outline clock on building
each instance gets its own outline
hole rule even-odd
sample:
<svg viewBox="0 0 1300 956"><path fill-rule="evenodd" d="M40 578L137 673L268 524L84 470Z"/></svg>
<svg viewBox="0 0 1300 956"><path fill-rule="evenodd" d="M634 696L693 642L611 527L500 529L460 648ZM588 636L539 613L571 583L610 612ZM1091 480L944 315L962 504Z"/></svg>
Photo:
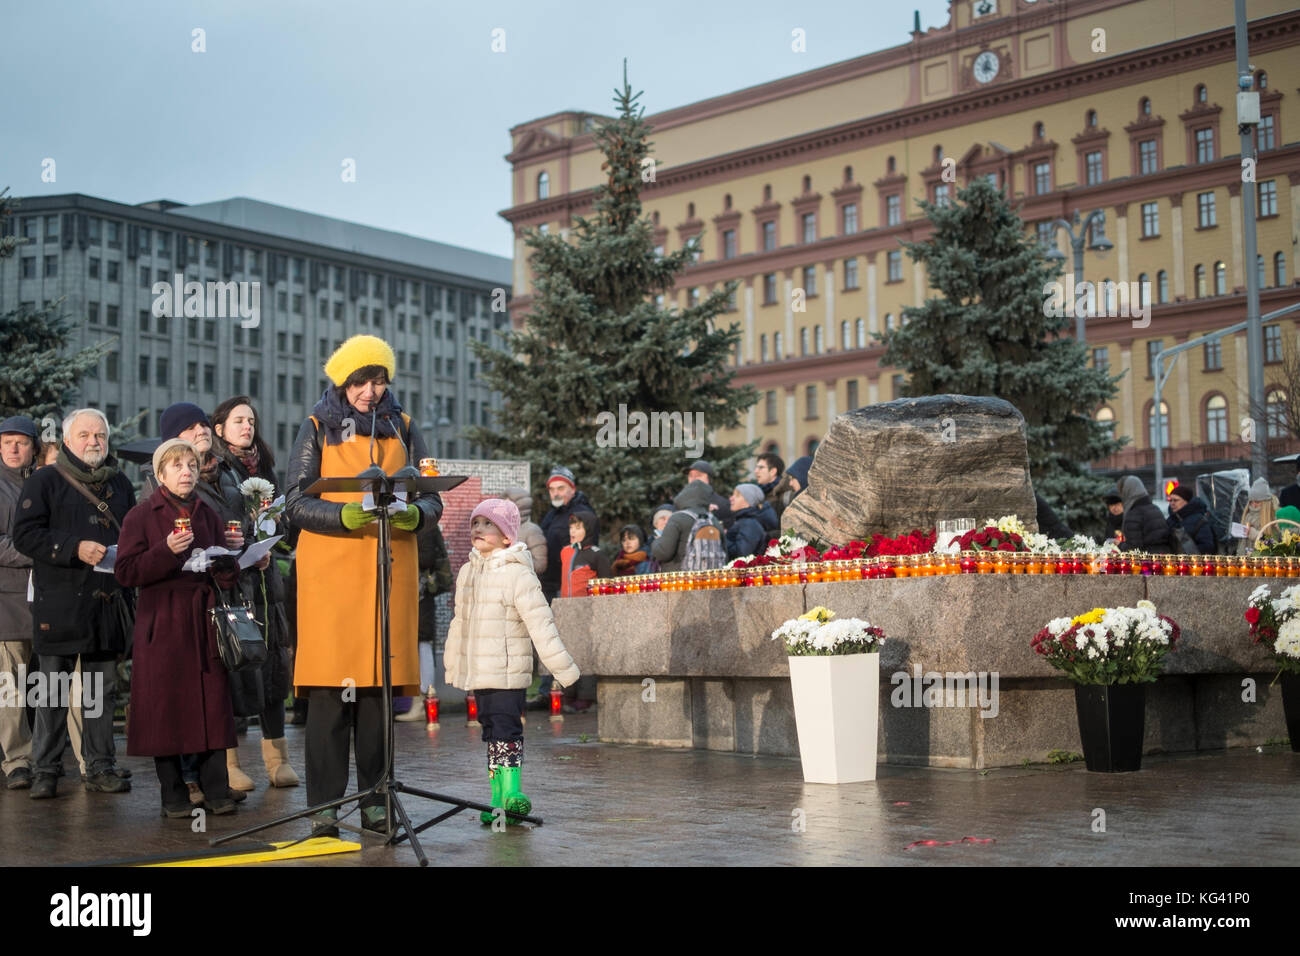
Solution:
<svg viewBox="0 0 1300 956"><path fill-rule="evenodd" d="M985 50L977 56L973 64L973 73L975 80L982 84L992 81L998 74L1000 67L1000 61L998 55L992 51Z"/></svg>
<svg viewBox="0 0 1300 956"><path fill-rule="evenodd" d="M996 0L978 0L974 5L974 17L977 18L996 13L997 9Z"/></svg>

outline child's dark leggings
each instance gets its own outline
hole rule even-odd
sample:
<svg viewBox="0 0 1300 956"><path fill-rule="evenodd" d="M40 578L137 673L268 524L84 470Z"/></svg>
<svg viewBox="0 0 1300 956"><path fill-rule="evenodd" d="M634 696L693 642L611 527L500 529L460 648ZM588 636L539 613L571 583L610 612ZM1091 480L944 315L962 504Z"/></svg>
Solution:
<svg viewBox="0 0 1300 956"><path fill-rule="evenodd" d="M477 700L479 721L482 725L482 740L486 742L514 742L523 740L523 729L521 718L525 705L525 689L481 689L474 692Z"/></svg>

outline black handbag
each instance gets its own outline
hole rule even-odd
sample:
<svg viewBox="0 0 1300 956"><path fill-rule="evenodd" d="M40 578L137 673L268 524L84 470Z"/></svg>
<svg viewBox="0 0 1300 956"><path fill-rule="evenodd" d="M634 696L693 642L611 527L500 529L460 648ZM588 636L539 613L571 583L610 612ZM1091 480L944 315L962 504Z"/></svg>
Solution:
<svg viewBox="0 0 1300 956"><path fill-rule="evenodd" d="M236 673L253 668L260 668L267 660L267 647L260 626L255 618L251 607L246 603L242 605L232 605L228 603L220 588L216 588L217 603L209 612L215 633L218 653L222 662L230 672Z"/></svg>

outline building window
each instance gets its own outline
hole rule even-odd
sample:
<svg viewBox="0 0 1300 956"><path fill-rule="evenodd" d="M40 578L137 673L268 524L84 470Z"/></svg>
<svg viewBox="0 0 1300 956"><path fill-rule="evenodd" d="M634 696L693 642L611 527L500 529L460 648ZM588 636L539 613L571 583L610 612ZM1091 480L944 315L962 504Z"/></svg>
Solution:
<svg viewBox="0 0 1300 956"><path fill-rule="evenodd" d="M887 282L902 281L901 250L892 250L887 253Z"/></svg>
<svg viewBox="0 0 1300 956"><path fill-rule="evenodd" d="M813 339L814 353L819 355L824 353L824 334L822 325L814 326Z"/></svg>
<svg viewBox="0 0 1300 956"><path fill-rule="evenodd" d="M1151 379L1155 377L1158 366L1158 361L1157 357L1162 347L1161 340L1153 340L1146 344L1148 367L1147 377Z"/></svg>
<svg viewBox="0 0 1300 956"><path fill-rule="evenodd" d="M1040 221L1035 224L1036 236L1040 245L1046 249L1051 247L1054 243L1054 239L1055 227L1053 222L1047 221Z"/></svg>
<svg viewBox="0 0 1300 956"><path fill-rule="evenodd" d="M1162 448L1169 448L1169 413L1168 404L1162 400L1160 404L1160 412L1159 435ZM1147 420L1147 441L1149 447L1155 447L1156 423L1154 406L1149 409Z"/></svg>
<svg viewBox="0 0 1300 956"><path fill-rule="evenodd" d="M809 339L807 327L801 327L799 336L800 342L800 356L806 356L809 354Z"/></svg>
<svg viewBox="0 0 1300 956"><path fill-rule="evenodd" d="M204 364L203 371L203 391L206 393L215 393L215 373L216 369L214 364Z"/></svg>
<svg viewBox="0 0 1300 956"><path fill-rule="evenodd" d="M1264 151L1274 149L1276 145L1275 124L1274 114L1261 115L1261 120L1256 129L1256 139L1257 151Z"/></svg>
<svg viewBox="0 0 1300 956"><path fill-rule="evenodd" d="M844 286L846 290L855 290L859 288L858 262L856 258L851 258L844 261Z"/></svg>
<svg viewBox="0 0 1300 956"><path fill-rule="evenodd" d="M1099 151L1090 151L1085 156L1085 164L1086 184L1090 186L1101 184L1104 180L1104 170L1103 153Z"/></svg>
<svg viewBox="0 0 1300 956"><path fill-rule="evenodd" d="M1163 270L1159 270L1157 274L1157 301L1163 304L1169 302L1169 284L1167 271Z"/></svg>
<svg viewBox="0 0 1300 956"><path fill-rule="evenodd" d="M777 423L777 394L775 390L768 390L765 394L765 424L771 425Z"/></svg>
<svg viewBox="0 0 1300 956"><path fill-rule="evenodd" d="M891 313L886 313L883 320L883 328L885 332L891 332L894 328L894 320Z"/></svg>
<svg viewBox="0 0 1300 956"><path fill-rule="evenodd" d="M119 306L110 304L106 306L106 326L110 328L119 328Z"/></svg>
<svg viewBox="0 0 1300 956"><path fill-rule="evenodd" d="M1204 371L1214 371L1222 369L1222 353L1221 342L1218 338L1207 342L1203 345L1204 363Z"/></svg>
<svg viewBox="0 0 1300 956"><path fill-rule="evenodd" d="M736 235L734 229L724 230L723 237L723 258L728 259L733 258L737 255L736 242Z"/></svg>
<svg viewBox="0 0 1300 956"><path fill-rule="evenodd" d="M1095 415L1095 421L1102 425L1106 432L1113 436L1115 423L1113 410L1108 407L1102 407Z"/></svg>
<svg viewBox="0 0 1300 956"><path fill-rule="evenodd" d="M773 334L773 341L774 359L779 360L783 359L783 339L781 331Z"/></svg>
<svg viewBox="0 0 1300 956"><path fill-rule="evenodd" d="M48 278L56 277L58 273L58 259L57 255L46 255L44 258L44 276Z"/></svg>
<svg viewBox="0 0 1300 956"><path fill-rule="evenodd" d="M901 209L901 196L896 194L886 197L886 226L893 226L898 225L902 222Z"/></svg>
<svg viewBox="0 0 1300 956"><path fill-rule="evenodd" d="M1139 172L1143 175L1150 175L1158 172L1158 154L1157 141L1153 139L1147 139L1138 142L1139 162Z"/></svg>
<svg viewBox="0 0 1300 956"><path fill-rule="evenodd" d="M802 279L806 297L812 297L817 295L817 279L815 266L807 266L802 268Z"/></svg>
<svg viewBox="0 0 1300 956"><path fill-rule="evenodd" d="M120 352L115 351L107 353L106 357L105 377L108 382L115 383L119 381Z"/></svg>
<svg viewBox="0 0 1300 956"><path fill-rule="evenodd" d="M21 263L21 278L28 279L36 278L36 256L23 256ZM98 260L91 260L97 270ZM96 276L92 271L92 277Z"/></svg>
<svg viewBox="0 0 1300 956"><path fill-rule="evenodd" d="M146 309L146 310L139 310L139 330L142 332L148 332L150 328L151 311Z"/></svg>
<svg viewBox="0 0 1300 956"><path fill-rule="evenodd" d="M904 392L904 376L900 374L891 375L891 398L897 398L902 397Z"/></svg>
<svg viewBox="0 0 1300 956"><path fill-rule="evenodd" d="M1217 225L1215 192L1198 193L1198 228L1209 228Z"/></svg>
<svg viewBox="0 0 1300 956"><path fill-rule="evenodd" d="M950 200L951 189L949 184L945 183L935 184L934 191L934 204L938 206L944 206L948 204Z"/></svg>
<svg viewBox="0 0 1300 956"><path fill-rule="evenodd" d="M816 213L806 213L801 216L802 230L802 240L804 244L816 242Z"/></svg>
<svg viewBox="0 0 1300 956"><path fill-rule="evenodd" d="M1225 295L1227 291L1226 286L1226 268L1223 262L1215 262L1214 270L1215 295Z"/></svg>
<svg viewBox="0 0 1300 956"><path fill-rule="evenodd" d="M775 221L769 220L762 223L763 251L773 251L776 247L776 225Z"/></svg>
<svg viewBox="0 0 1300 956"><path fill-rule="evenodd" d="M859 399L858 382L855 380L851 380L846 383L846 409L851 410L856 409L859 405Z"/></svg>
<svg viewBox="0 0 1300 956"><path fill-rule="evenodd" d="M1142 218L1142 237L1154 237L1159 235L1159 214L1157 202L1147 202L1142 204L1141 210Z"/></svg>
<svg viewBox="0 0 1300 956"><path fill-rule="evenodd" d="M777 277L775 273L768 273L763 276L763 305L774 305L777 301Z"/></svg>
<svg viewBox="0 0 1300 956"><path fill-rule="evenodd" d="M849 322L846 320L841 320L841 348L848 351L852 346L852 342Z"/></svg>
<svg viewBox="0 0 1300 956"><path fill-rule="evenodd" d="M1214 140L1213 129L1208 127L1195 130L1196 163L1201 164L1214 162Z"/></svg>
<svg viewBox="0 0 1300 956"><path fill-rule="evenodd" d="M92 325L97 325L99 321L100 303L91 301L87 305L87 322Z"/></svg>
<svg viewBox="0 0 1300 956"><path fill-rule="evenodd" d="M1282 340L1282 331L1280 325L1275 324L1264 326L1264 363L1280 363L1283 357Z"/></svg>
<svg viewBox="0 0 1300 956"><path fill-rule="evenodd" d="M1034 165L1033 172L1035 187L1035 193L1041 195L1051 192L1051 166L1050 162L1042 162Z"/></svg>
<svg viewBox="0 0 1300 956"><path fill-rule="evenodd" d="M1205 427L1205 439L1207 443L1223 443L1228 440L1227 421L1227 401L1223 396L1217 394L1210 397L1206 404Z"/></svg>
<svg viewBox="0 0 1300 956"><path fill-rule="evenodd" d="M1274 285L1278 287L1286 286L1286 271L1285 256L1281 251L1275 253L1273 262L1274 266Z"/></svg>
<svg viewBox="0 0 1300 956"><path fill-rule="evenodd" d="M766 334L760 334L760 362L768 362L768 343Z"/></svg>
<svg viewBox="0 0 1300 956"><path fill-rule="evenodd" d="M1277 216L1277 201L1276 180L1259 182L1258 201L1258 213L1260 217Z"/></svg>
<svg viewBox="0 0 1300 956"><path fill-rule="evenodd" d="M1108 348L1102 347L1092 348L1092 363L1094 368L1100 370L1104 370L1109 368L1109 355Z"/></svg>
<svg viewBox="0 0 1300 956"><path fill-rule="evenodd" d="M155 361L155 384L162 387L169 387L169 360L164 357L158 357Z"/></svg>
<svg viewBox="0 0 1300 956"><path fill-rule="evenodd" d="M817 385L807 385L805 391L805 396L806 410L805 419L814 419L818 418L818 410Z"/></svg>
<svg viewBox="0 0 1300 956"><path fill-rule="evenodd" d="M867 344L866 341L866 325L862 318L855 319L855 339L857 348L865 348Z"/></svg>
<svg viewBox="0 0 1300 956"><path fill-rule="evenodd" d="M844 205L842 216L842 229L844 235L852 234L858 232L858 211L856 203L849 203Z"/></svg>
<svg viewBox="0 0 1300 956"><path fill-rule="evenodd" d="M1194 293L1196 298L1202 298L1206 297L1208 293L1207 288L1205 265L1198 264L1194 269Z"/></svg>
<svg viewBox="0 0 1300 956"><path fill-rule="evenodd" d="M1262 289L1266 287L1266 272L1263 254L1257 254L1256 271L1257 288Z"/></svg>
<svg viewBox="0 0 1300 956"><path fill-rule="evenodd" d="M1278 439L1288 437L1287 393L1282 388L1273 388L1266 394L1266 439Z"/></svg>
<svg viewBox="0 0 1300 956"><path fill-rule="evenodd" d="M96 279L100 277L100 258L92 256L88 258L88 278ZM35 257L28 257L31 264L30 269L31 277L35 276ZM27 271L25 267L24 277L27 277Z"/></svg>

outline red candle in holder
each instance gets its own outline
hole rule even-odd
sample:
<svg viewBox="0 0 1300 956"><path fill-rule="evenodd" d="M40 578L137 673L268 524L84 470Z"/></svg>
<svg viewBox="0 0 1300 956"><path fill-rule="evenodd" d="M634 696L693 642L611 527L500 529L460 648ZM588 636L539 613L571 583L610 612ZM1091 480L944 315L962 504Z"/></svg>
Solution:
<svg viewBox="0 0 1300 956"><path fill-rule="evenodd" d="M467 710L467 722L473 724L478 722L478 707L476 697L473 691L469 691L466 696Z"/></svg>

